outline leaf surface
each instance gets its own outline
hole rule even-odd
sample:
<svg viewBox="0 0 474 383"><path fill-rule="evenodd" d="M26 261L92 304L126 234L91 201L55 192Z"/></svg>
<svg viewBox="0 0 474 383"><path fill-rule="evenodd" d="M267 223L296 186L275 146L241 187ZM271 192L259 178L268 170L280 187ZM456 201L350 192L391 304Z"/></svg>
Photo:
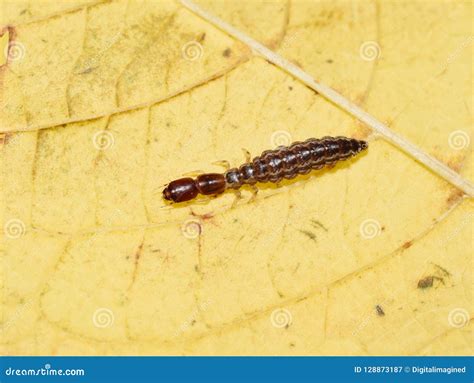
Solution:
<svg viewBox="0 0 474 383"><path fill-rule="evenodd" d="M69 2L67 6L49 2L40 8L33 2L10 2L2 18L10 46L0 73L1 88L2 237L2 347L4 354L168 355L172 354L445 355L472 354L472 233L473 203L450 185L280 69L251 54L251 50L193 14L175 1ZM472 181L472 67L471 4L459 2L372 3L281 1L254 3L204 1L202 6L260 41L360 105L425 150ZM244 162L243 147L254 155L279 144L328 135L344 135L370 140L368 153L336 167L277 185L261 185L255 201L246 187L235 206L233 193L170 207L161 198L162 185L191 171L222 171L213 161L228 160L234 167Z"/></svg>

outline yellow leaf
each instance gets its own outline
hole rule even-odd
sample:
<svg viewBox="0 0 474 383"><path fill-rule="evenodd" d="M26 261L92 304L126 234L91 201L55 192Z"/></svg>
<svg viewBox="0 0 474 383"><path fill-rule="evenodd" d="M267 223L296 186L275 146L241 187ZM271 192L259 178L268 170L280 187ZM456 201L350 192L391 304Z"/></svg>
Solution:
<svg viewBox="0 0 474 383"><path fill-rule="evenodd" d="M59 355L283 354L296 355L448 355L472 353L472 236L473 202L451 185L276 66L253 54L250 49L175 1L132 1L104 2L9 2L1 19L4 25L2 42L6 58L0 70L2 200L2 350L4 354ZM276 2L199 2L203 7L264 44L353 101L472 182L472 62L471 3L461 2ZM329 169L281 183L260 185L256 199L246 187L235 205L233 193L169 206L160 195L164 185L190 171L222 171L213 161L228 160L234 167L245 161L242 148L255 155L281 144L327 135L356 137L370 141L367 153Z"/></svg>

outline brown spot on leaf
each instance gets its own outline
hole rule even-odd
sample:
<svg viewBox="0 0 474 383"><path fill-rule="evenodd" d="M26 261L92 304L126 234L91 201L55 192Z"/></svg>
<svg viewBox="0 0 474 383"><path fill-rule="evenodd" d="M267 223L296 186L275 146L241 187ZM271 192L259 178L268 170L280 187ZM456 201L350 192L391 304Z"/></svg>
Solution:
<svg viewBox="0 0 474 383"><path fill-rule="evenodd" d="M428 276L424 278L423 278L418 281L418 283L417 287L421 289L425 289L433 286L434 277L432 276Z"/></svg>
<svg viewBox="0 0 474 383"><path fill-rule="evenodd" d="M380 305L376 305L376 312L378 316L385 316L385 313L383 309Z"/></svg>
<svg viewBox="0 0 474 383"><path fill-rule="evenodd" d="M299 230L300 232L308 237L312 240L316 242L316 235L313 233L309 231L305 230Z"/></svg>
<svg viewBox="0 0 474 383"><path fill-rule="evenodd" d="M449 167L453 170L457 172L458 172L461 170L462 166L462 162L458 159L452 159L447 162L448 167Z"/></svg>
<svg viewBox="0 0 474 383"><path fill-rule="evenodd" d="M211 212L202 214L195 213L191 208L191 215L200 219L204 221L209 220L215 215Z"/></svg>
<svg viewBox="0 0 474 383"><path fill-rule="evenodd" d="M141 252L143 248L143 244L142 242L135 253L134 259L135 257L135 263L138 263L138 261L141 255Z"/></svg>
<svg viewBox="0 0 474 383"><path fill-rule="evenodd" d="M450 194L447 199L447 203L449 207L450 206L459 200L463 196L463 192L461 190L457 189L450 193Z"/></svg>
<svg viewBox="0 0 474 383"><path fill-rule="evenodd" d="M353 138L361 140L365 140L372 132L372 130L362 123L358 121L355 126L356 130L352 135Z"/></svg>
<svg viewBox="0 0 474 383"><path fill-rule="evenodd" d="M317 220L313 219L311 219L312 225L317 228L321 228L325 231L328 232L328 230L322 223Z"/></svg>
<svg viewBox="0 0 474 383"><path fill-rule="evenodd" d="M445 269L439 265L433 264L434 267L430 274L425 276L418 281L417 288L421 289L425 289L433 287L436 287L436 282L439 282L438 285L445 285L445 282L449 282L449 278L451 274Z"/></svg>
<svg viewBox="0 0 474 383"><path fill-rule="evenodd" d="M303 65L298 61L296 60L292 60L293 64L302 69L303 69Z"/></svg>
<svg viewBox="0 0 474 383"><path fill-rule="evenodd" d="M402 245L403 250L404 249L407 249L411 247L413 243L411 240L406 242Z"/></svg>
<svg viewBox="0 0 474 383"><path fill-rule="evenodd" d="M230 48L226 48L223 52L222 55L225 57L230 57L232 53L232 50Z"/></svg>
<svg viewBox="0 0 474 383"><path fill-rule="evenodd" d="M2 144L6 145L12 141L14 137L13 138L13 134L9 133L4 133L0 134L0 144Z"/></svg>
<svg viewBox="0 0 474 383"><path fill-rule="evenodd" d="M442 272L445 276L450 276L451 274L444 268L439 265L435 264L433 264L436 268Z"/></svg>
<svg viewBox="0 0 474 383"><path fill-rule="evenodd" d="M1 64L0 68L5 68L8 64L8 58L10 55L11 44L15 41L17 36L16 29L14 26L7 25L0 29L0 38L1 38L6 34L8 34L8 41L6 46L8 46L6 53L5 55L2 51L2 59L5 59L1 61L2 65Z"/></svg>

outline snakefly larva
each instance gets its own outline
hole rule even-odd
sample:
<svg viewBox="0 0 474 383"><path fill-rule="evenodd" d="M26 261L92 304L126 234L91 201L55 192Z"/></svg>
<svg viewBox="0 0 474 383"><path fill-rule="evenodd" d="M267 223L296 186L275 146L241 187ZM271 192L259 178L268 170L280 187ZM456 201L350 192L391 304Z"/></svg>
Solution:
<svg viewBox="0 0 474 383"><path fill-rule="evenodd" d="M356 155L368 147L367 142L345 137L324 137L320 139L311 138L303 142L295 142L289 146L284 146L271 150L264 151L260 156L250 159L248 155L247 162L237 168L228 169L223 173L208 173L199 175L194 179L189 177L178 179L169 183L163 191L164 199L175 202L182 202L191 200L199 194L208 195L218 195L229 189L237 190L244 185L251 185L256 194L256 183L272 182L276 183L283 179L291 179L301 174L306 174L313 170L333 166L336 162L345 160Z"/></svg>

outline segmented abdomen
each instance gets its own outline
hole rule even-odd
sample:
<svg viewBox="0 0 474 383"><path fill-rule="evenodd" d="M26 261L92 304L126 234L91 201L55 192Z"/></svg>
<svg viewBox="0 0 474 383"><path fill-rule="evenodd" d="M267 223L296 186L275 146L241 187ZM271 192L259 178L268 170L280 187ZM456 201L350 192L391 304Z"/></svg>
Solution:
<svg viewBox="0 0 474 383"><path fill-rule="evenodd" d="M225 174L227 187L236 189L240 187L244 184L254 184L258 182L277 182L284 178L289 179L293 178L300 174L305 174L314 169L319 169L327 165L331 165L338 161L344 160L355 155L368 147L366 142L344 137L324 137L320 139L311 138L303 142L296 142L287 147L280 147L274 150L269 150L264 152L259 156L254 158L251 162L243 164L240 168L229 169Z"/></svg>

